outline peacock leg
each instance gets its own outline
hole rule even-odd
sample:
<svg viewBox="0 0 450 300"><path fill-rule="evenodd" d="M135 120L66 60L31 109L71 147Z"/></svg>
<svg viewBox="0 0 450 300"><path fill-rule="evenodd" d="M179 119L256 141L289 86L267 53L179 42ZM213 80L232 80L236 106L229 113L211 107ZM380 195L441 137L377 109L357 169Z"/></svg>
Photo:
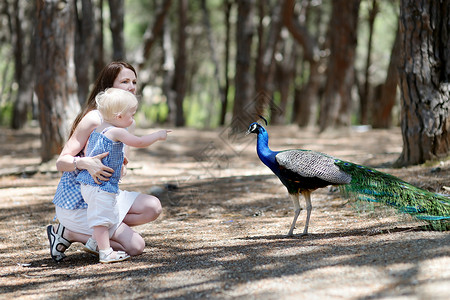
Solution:
<svg viewBox="0 0 450 300"><path fill-rule="evenodd" d="M307 235L308 233L308 229L310 218L311 213L312 209L311 198L311 192L309 191L303 191L302 194L304 197L306 201L307 216L306 219L304 230L301 236Z"/></svg>
<svg viewBox="0 0 450 300"><path fill-rule="evenodd" d="M288 236L293 236L293 231L295 227L296 222L301 210L299 202L299 193L295 194L290 194L290 196L293 202L294 206L294 218L291 227L289 231Z"/></svg>

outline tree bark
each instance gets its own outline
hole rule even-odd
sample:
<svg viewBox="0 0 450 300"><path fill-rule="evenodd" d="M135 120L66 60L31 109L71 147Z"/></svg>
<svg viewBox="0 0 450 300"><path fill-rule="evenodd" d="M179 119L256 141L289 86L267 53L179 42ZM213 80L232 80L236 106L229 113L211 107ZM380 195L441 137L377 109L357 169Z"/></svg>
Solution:
<svg viewBox="0 0 450 300"><path fill-rule="evenodd" d="M450 32L449 28L450 20L450 1L415 1L401 0L400 18L401 42L403 50L402 65L400 69L400 83L402 111L402 117L401 124L403 140L403 152L397 161L397 165L402 166L422 163L429 160L448 156L450 149L450 80Z"/></svg>
<svg viewBox="0 0 450 300"><path fill-rule="evenodd" d="M324 95L321 105L319 123L321 132L330 127L337 126L350 126L351 90L354 83L354 63L357 38L357 23L360 0L333 0L332 14L330 22L330 49L331 53L329 63L327 70L327 78Z"/></svg>
<svg viewBox="0 0 450 300"><path fill-rule="evenodd" d="M72 1L38 0L37 5L36 46L36 58L35 89L39 102L39 118L41 130L41 157L43 162L50 160L55 155L59 154L69 132L70 124L81 109L77 98L77 89L74 66L74 5Z"/></svg>

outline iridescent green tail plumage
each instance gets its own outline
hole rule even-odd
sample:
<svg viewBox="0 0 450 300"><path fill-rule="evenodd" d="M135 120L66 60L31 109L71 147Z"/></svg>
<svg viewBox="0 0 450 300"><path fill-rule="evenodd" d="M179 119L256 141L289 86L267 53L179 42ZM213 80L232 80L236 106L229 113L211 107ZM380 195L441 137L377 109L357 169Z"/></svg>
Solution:
<svg viewBox="0 0 450 300"><path fill-rule="evenodd" d="M345 196L359 199L367 201L383 203L394 207L401 212L410 214L421 220L427 221L432 229L437 230L450 230L450 198L418 188L392 175L378 171L362 166L336 159L335 164L345 172L352 176L351 183L340 186L341 191Z"/></svg>

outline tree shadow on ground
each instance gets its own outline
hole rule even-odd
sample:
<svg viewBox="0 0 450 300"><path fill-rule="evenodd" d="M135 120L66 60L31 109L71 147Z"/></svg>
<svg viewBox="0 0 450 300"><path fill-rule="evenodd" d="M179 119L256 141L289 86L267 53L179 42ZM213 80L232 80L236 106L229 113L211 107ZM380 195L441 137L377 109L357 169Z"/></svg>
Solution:
<svg viewBox="0 0 450 300"><path fill-rule="evenodd" d="M140 293L165 294L187 297L194 294L198 296L211 297L217 295L219 288L225 291L233 289L240 285L255 281L271 280L306 274L311 271L322 268L362 266L380 267L387 268L395 264L406 264L406 268L386 275L391 277L395 285L414 289L421 282L417 280L421 261L448 256L448 249L437 242L435 238L417 238L411 237L407 240L384 241L370 242L364 239L358 244L327 244L326 240L333 238L363 236L374 228L363 228L346 233L316 234L303 238L288 238L281 236L236 237L230 245L186 248L189 241L174 237L176 241L164 242L152 245L152 252L165 253L162 258L148 253L132 258L132 262L123 262L118 265L118 271L114 268L107 268L91 274L78 274L76 270L82 268L95 262L95 258L83 253L75 253L62 262L57 264L48 259L34 259L28 261L30 266L11 276L27 276L37 279L33 283L9 285L5 282L0 285L6 291L12 291L16 289L27 291L31 294L41 286L50 283L57 285L62 281L84 281L78 288L79 292L71 293L71 297L88 294L92 297L108 294L107 287L96 287L94 283L112 280L116 282L115 297L126 296L129 283L148 282L157 278L182 278L184 274L203 274L185 284L181 280L174 284L156 286L140 285ZM417 254L403 258L398 249L413 248ZM378 294L360 299L376 299L387 295L389 290L381 290ZM419 228L397 228L396 232L415 232ZM450 245L450 236L445 236L444 244Z"/></svg>

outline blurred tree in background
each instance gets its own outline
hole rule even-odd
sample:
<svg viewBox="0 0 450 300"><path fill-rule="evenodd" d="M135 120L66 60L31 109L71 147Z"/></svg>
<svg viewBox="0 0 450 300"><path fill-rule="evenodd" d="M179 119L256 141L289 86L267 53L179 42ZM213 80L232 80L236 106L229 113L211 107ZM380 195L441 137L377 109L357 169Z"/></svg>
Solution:
<svg viewBox="0 0 450 300"><path fill-rule="evenodd" d="M66 127L61 122L70 122L72 113L76 106L71 99L82 105L96 76L104 65L113 60L125 60L134 65L138 72L141 107L137 116L140 127L160 124L205 128L230 125L235 132L241 132L262 114L273 124L296 124L301 127L316 127L321 131L339 126L366 125L381 129L402 124L405 147L400 164L419 163L431 158L449 155L448 91L449 57L449 0L434 1L425 8L413 1L347 0L197 0L193 1L99 0L3 0L0 4L0 123L18 129L26 125L28 121L38 119L49 147L43 160L58 152L64 142ZM406 62L423 66L427 81L414 79L418 72ZM427 58L416 58L425 43ZM42 19L41 13L52 11L53 18ZM431 147L422 149L416 144L431 143ZM410 138L417 133L423 138ZM413 110L418 117L410 118ZM415 92L410 88L412 84L417 87ZM409 155L414 152L427 154Z"/></svg>

